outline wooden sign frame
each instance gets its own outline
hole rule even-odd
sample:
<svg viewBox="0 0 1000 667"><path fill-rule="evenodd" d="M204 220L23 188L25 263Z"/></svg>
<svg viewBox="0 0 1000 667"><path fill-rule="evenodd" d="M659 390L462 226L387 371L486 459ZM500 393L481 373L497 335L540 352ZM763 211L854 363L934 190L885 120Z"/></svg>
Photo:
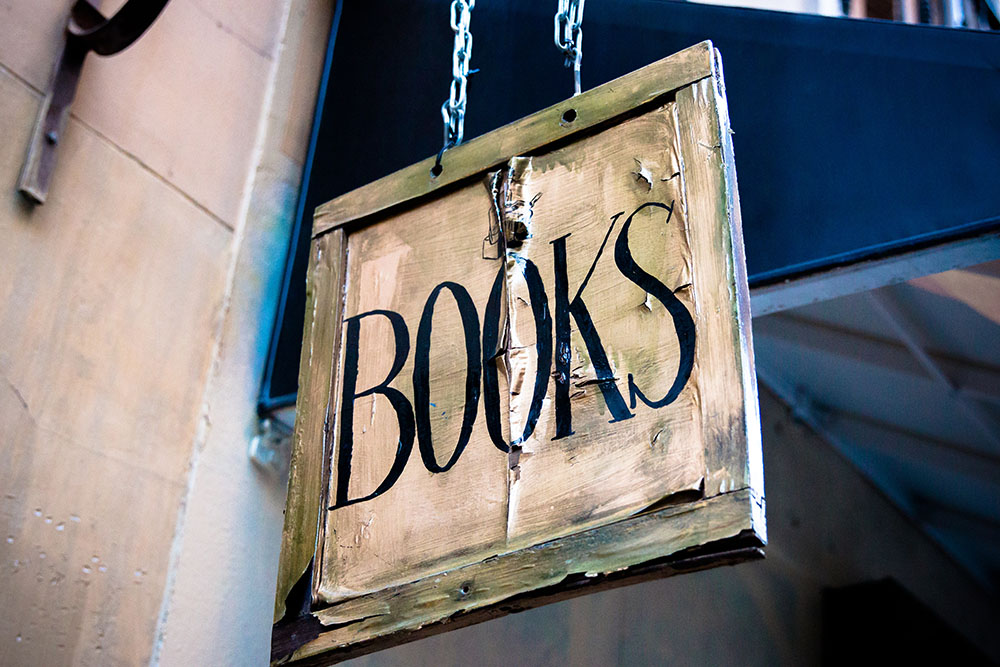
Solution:
<svg viewBox="0 0 1000 667"><path fill-rule="evenodd" d="M316 210L308 276L307 304L296 421L272 635L272 662L302 665L327 664L462 626L588 592L759 557L766 541L759 419L751 337L749 305L736 180L720 57L710 42L704 42L448 151L440 174L432 176L433 157L328 202ZM700 377L702 419L704 474L695 493L676 493L630 516L417 578L353 596L344 596L331 603L319 585L324 543L335 435L339 358L344 319L348 237L357 231L448 193L521 156L530 156L606 129L672 103L683 186L694 279L714 287L699 307L718 316L697 316L711 338L711 372ZM650 180L640 164L634 178Z"/></svg>

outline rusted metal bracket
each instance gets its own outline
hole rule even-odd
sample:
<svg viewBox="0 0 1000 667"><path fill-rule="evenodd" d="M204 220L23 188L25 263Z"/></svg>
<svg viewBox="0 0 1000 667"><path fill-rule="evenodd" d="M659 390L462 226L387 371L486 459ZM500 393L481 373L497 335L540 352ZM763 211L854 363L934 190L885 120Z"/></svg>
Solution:
<svg viewBox="0 0 1000 667"><path fill-rule="evenodd" d="M19 179L18 190L32 203L41 205L45 201L56 160L57 149L67 122L86 55L90 50L105 57L120 52L136 41L149 27L167 4L168 0L129 0L112 18L105 18L96 7L86 0L77 0L72 7L66 29L66 41L39 112Z"/></svg>

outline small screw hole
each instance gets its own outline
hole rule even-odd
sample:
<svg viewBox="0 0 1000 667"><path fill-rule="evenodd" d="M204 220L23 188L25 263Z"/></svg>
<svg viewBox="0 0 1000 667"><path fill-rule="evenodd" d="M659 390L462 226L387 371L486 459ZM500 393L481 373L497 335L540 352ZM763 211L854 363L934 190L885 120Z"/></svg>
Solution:
<svg viewBox="0 0 1000 667"><path fill-rule="evenodd" d="M563 113L562 118L563 122L567 123L571 123L577 119L577 113L575 109L570 108Z"/></svg>
<svg viewBox="0 0 1000 667"><path fill-rule="evenodd" d="M440 164L435 164L430 170L431 178L437 178L443 171L443 166Z"/></svg>
<svg viewBox="0 0 1000 667"><path fill-rule="evenodd" d="M466 583L459 588L459 592L462 597L467 596L471 592L471 588L470 584Z"/></svg>

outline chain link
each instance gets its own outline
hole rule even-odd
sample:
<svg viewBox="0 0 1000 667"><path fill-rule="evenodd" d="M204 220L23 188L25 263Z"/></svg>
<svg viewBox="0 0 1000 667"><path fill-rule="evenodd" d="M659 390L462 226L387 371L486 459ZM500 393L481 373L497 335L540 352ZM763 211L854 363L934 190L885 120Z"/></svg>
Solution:
<svg viewBox="0 0 1000 667"><path fill-rule="evenodd" d="M462 142L464 131L464 120L467 97L467 85L473 40L470 28L471 13L475 5L475 0L453 0L450 9L450 26L455 34L452 64L452 77L450 87L450 95L441 108L442 117L444 125L444 138L443 151Z"/></svg>
<svg viewBox="0 0 1000 667"><path fill-rule="evenodd" d="M581 91L582 32L582 24L585 0L558 0L558 8L554 18L554 43L563 53L565 58L564 65L568 68L572 67L574 71L575 95L579 95Z"/></svg>
<svg viewBox="0 0 1000 667"><path fill-rule="evenodd" d="M444 128L443 146L437 157L435 168L439 170L444 151L463 142L464 122L467 98L467 87L473 40L470 28L471 13L475 6L475 0L452 0L449 17L450 26L455 35L452 62L452 73L449 98L442 104L441 111ZM566 68L572 67L574 72L574 95L581 94L582 24L585 0L558 0L558 8L554 18L554 42L564 55Z"/></svg>

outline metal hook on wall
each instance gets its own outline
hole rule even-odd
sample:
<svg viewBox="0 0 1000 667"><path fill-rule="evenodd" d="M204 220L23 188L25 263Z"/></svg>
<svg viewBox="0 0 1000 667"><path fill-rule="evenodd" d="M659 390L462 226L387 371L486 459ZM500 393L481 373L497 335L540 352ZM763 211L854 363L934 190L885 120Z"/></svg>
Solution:
<svg viewBox="0 0 1000 667"><path fill-rule="evenodd" d="M169 0L129 0L110 18L106 18L87 0L77 0L72 8L66 29L66 41L52 77L47 94L41 105L18 184L18 190L35 205L44 203L55 166L58 146L67 122L86 55L91 51L104 57L120 52L136 41L151 26Z"/></svg>

